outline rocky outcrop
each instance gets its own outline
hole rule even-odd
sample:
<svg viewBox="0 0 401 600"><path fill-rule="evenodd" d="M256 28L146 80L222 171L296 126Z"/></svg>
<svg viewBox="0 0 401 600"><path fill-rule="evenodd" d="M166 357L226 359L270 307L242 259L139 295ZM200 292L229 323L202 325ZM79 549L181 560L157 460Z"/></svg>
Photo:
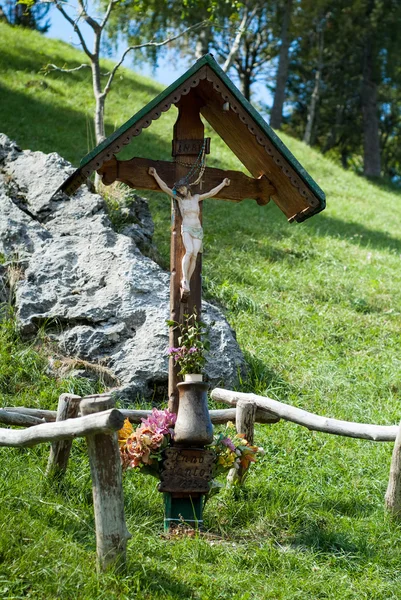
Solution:
<svg viewBox="0 0 401 600"><path fill-rule="evenodd" d="M15 296L19 324L24 335L32 335L43 325L64 354L107 366L119 380L121 393L129 400L159 395L167 386L167 354L168 336L165 321L168 317L169 295L169 275L140 251L150 247L153 225L145 202L132 196L126 207L132 214L131 224L121 228L118 234L112 227L103 198L84 186L71 198L61 193L53 197L54 192L74 169L70 164L55 153L47 155L40 152L22 151L5 136L0 136L0 252L10 260L18 261L26 267L24 279L18 283ZM244 367L244 361L234 335L220 311L204 302L204 321L214 321L211 337L212 349L206 369L207 375L213 384L222 383L230 387L235 384L238 374Z"/></svg>

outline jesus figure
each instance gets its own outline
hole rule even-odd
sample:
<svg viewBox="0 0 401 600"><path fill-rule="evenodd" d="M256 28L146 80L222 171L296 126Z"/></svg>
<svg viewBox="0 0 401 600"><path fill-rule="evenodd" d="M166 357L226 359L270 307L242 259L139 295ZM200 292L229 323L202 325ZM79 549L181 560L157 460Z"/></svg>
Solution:
<svg viewBox="0 0 401 600"><path fill-rule="evenodd" d="M230 180L225 178L222 183L206 193L192 195L188 185L185 180L181 180L170 189L164 181L158 175L155 168L150 167L148 173L154 177L161 190L168 194L171 197L177 199L182 220L181 234L185 250L185 254L182 260L182 279L180 283L184 297L188 295L190 291L190 280L195 269L198 253L201 253L203 249L203 229L199 218L200 214L199 202L205 199L214 197L226 186L230 185Z"/></svg>

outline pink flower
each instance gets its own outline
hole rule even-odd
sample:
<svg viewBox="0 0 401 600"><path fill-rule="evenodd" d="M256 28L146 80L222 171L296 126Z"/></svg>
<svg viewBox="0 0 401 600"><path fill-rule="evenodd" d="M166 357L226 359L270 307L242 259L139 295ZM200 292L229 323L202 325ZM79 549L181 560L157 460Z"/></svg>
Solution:
<svg viewBox="0 0 401 600"><path fill-rule="evenodd" d="M142 424L151 429L156 433L167 434L171 434L171 429L176 421L177 415L166 410L159 410L153 407L152 414L147 418L142 420Z"/></svg>

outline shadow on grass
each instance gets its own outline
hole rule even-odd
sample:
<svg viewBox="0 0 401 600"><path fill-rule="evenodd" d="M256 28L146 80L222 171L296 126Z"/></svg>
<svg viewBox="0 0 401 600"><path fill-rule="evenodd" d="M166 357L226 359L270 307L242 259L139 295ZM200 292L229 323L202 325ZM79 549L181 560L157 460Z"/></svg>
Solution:
<svg viewBox="0 0 401 600"><path fill-rule="evenodd" d="M358 545L349 534L341 531L334 531L321 527L317 524L312 524L303 531L292 538L291 545L294 549L299 548L310 548L314 551L326 554L344 555L372 555L364 545Z"/></svg>
<svg viewBox="0 0 401 600"><path fill-rule="evenodd" d="M176 598L179 600L194 598L197 588L194 586L190 586L180 580L178 574L175 578L163 569L158 570L148 567L144 568L144 564L137 561L130 561L128 552L127 573L141 573L140 578L138 583L141 588L141 592L145 594L144 598L150 598L154 596L149 594L163 594L169 598Z"/></svg>
<svg viewBox="0 0 401 600"><path fill-rule="evenodd" d="M315 221L308 221L308 227L318 235L323 235L345 240L356 245L371 248L382 250L387 250L389 249L401 253L401 241L382 231L372 230L367 228L359 223L344 221L335 217L330 216L323 214Z"/></svg>
<svg viewBox="0 0 401 600"><path fill-rule="evenodd" d="M324 498L318 507L331 512L340 514L344 516L357 517L367 516L373 513L377 509L373 504L360 501L356 498L342 499Z"/></svg>
<svg viewBox="0 0 401 600"><path fill-rule="evenodd" d="M3 125L1 131L13 139L23 148L28 148L34 151L41 151L47 153L57 151L68 160L78 162L80 156L86 153L86 139L85 135L87 122L87 118L85 114L79 111L52 105L48 95L48 100L30 97L28 102L26 95L22 92L17 92L0 85L0 103L1 109L0 114ZM76 140L75 149L71 142L74 138ZM63 135L63 130L68 130L68 135Z"/></svg>
<svg viewBox="0 0 401 600"><path fill-rule="evenodd" d="M401 195L401 189L400 185L392 182L388 179L384 178L368 177L364 177L364 179L368 180L370 184L378 188L382 191L394 194L398 194Z"/></svg>
<svg viewBox="0 0 401 600"><path fill-rule="evenodd" d="M247 351L244 351L245 360L248 368L247 377L241 382L239 391L249 393L253 393L261 395L269 395L284 401L290 394L294 394L296 390L293 385L284 379L276 371L272 369L262 361L255 355Z"/></svg>
<svg viewBox="0 0 401 600"><path fill-rule="evenodd" d="M28 148L33 151L40 151L47 153L56 151L62 156L76 165L87 154L90 144L87 138L88 126L92 129L92 116L83 111L64 107L52 103L51 87L35 96L26 96L23 91L17 92L5 86L0 84L0 118L2 122L2 132L16 141L23 148ZM170 140L163 141L157 133L153 134L147 130L141 137L138 148L143 147L145 154L157 157L169 156ZM107 134L111 133L113 128L107 123ZM142 155L139 151L131 150L136 155Z"/></svg>

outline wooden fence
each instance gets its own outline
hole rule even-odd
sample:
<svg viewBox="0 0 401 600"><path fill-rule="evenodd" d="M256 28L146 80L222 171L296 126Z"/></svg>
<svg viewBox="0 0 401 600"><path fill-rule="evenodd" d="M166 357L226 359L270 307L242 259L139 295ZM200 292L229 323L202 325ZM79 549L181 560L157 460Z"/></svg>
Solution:
<svg viewBox="0 0 401 600"><path fill-rule="evenodd" d="M312 430L336 435L382 442L389 441L395 441L392 457L389 480L385 498L385 506L393 517L401 518L401 424L391 426L357 423L320 416L275 400L253 394L248 394L216 388L210 393L213 400L237 407L237 414L236 418L237 430L252 438L254 422L258 421L257 416L261 411L271 418L282 419L293 422ZM253 409L255 415L255 419L250 418Z"/></svg>
<svg viewBox="0 0 401 600"><path fill-rule="evenodd" d="M121 465L116 431L121 428L126 417L133 423L139 423L152 412L148 410L115 409L112 395L96 395L83 398L69 394L62 394L59 399L58 410L54 411L21 407L8 407L0 410L0 423L13 426L25 426L23 430L0 429L0 446L21 447L47 442L52 442L46 473L48 478L59 480L63 475L67 467L72 441L76 437L86 437L91 472L96 532L97 562L99 570L105 570L112 566L124 564L126 556L126 545L130 535L125 524ZM328 418L264 397L216 388L211 394L213 400L231 405L230 409L210 411L212 423L220 425L234 420L238 433L243 433L248 441L253 443L255 423L273 424L282 419L294 422L315 431L375 441L395 441L385 502L387 508L394 517L401 517L401 426L389 426L357 423ZM243 473L233 470L228 477L229 481L242 480Z"/></svg>
<svg viewBox="0 0 401 600"><path fill-rule="evenodd" d="M124 415L113 406L113 401L110 397L90 396L83 399L77 396L64 394L59 397L58 412L18 408L4 409L0 411L0 422L10 425L24 425L28 427L22 431L0 428L0 446L22 447L47 442L52 443L46 476L53 479L61 477L67 467L72 440L77 437L86 437L91 472L96 534L97 562L99 570L105 570L112 566L118 566L125 562L127 541L130 537L125 521L120 456L116 431L124 425ZM79 407L82 415L77 416Z"/></svg>

